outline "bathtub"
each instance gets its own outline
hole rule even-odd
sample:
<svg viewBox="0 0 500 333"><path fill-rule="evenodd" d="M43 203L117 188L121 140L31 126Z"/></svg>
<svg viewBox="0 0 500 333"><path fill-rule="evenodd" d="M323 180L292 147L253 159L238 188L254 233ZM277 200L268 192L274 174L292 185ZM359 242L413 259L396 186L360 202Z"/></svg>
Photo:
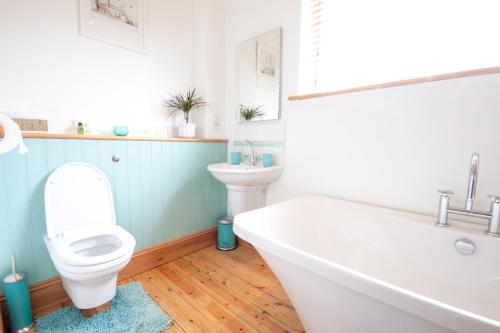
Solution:
<svg viewBox="0 0 500 333"><path fill-rule="evenodd" d="M500 239L484 235L485 227L451 221L451 228L435 227L435 217L404 212L320 196L306 196L241 214L235 217L234 231L239 237L253 244L279 278L294 305L307 332L312 333L437 333L454 332L473 333L500 332ZM461 255L455 248L455 241L463 238L471 240L477 247L472 255Z"/></svg>

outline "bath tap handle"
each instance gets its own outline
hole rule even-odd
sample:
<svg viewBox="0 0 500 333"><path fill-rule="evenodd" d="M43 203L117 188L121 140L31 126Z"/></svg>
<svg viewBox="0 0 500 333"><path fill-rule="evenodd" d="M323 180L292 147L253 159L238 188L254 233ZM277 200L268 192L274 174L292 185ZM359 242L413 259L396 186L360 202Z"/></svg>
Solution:
<svg viewBox="0 0 500 333"><path fill-rule="evenodd" d="M438 190L438 192L441 196L445 197L449 197L455 193L453 191L445 190Z"/></svg>
<svg viewBox="0 0 500 333"><path fill-rule="evenodd" d="M493 203L500 203L500 195L490 195L492 194L488 195L488 199L489 197Z"/></svg>
<svg viewBox="0 0 500 333"><path fill-rule="evenodd" d="M500 237L500 196L490 195L487 196L492 199L491 203L490 212L491 216L487 231L486 232L488 235L496 237Z"/></svg>
<svg viewBox="0 0 500 333"><path fill-rule="evenodd" d="M437 190L440 194L440 199L438 213L438 220L436 224L441 227L447 227L448 225L447 218L448 220L448 210L450 201L450 197L453 193L452 191L442 190Z"/></svg>

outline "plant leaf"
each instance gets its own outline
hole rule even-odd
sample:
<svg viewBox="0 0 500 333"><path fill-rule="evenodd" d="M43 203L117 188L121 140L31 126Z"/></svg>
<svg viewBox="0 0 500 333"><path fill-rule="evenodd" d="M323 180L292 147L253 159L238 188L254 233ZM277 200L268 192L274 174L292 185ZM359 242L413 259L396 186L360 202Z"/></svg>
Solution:
<svg viewBox="0 0 500 333"><path fill-rule="evenodd" d="M189 115L192 110L197 109L206 105L206 103L201 97L197 96L196 92L196 88L190 89L184 94L180 93L171 93L169 99L164 99L161 105L170 111L169 116L170 117L179 111L183 111L186 122L189 120Z"/></svg>
<svg viewBox="0 0 500 333"><path fill-rule="evenodd" d="M255 118L260 117L264 115L264 112L261 111L262 106L244 105L240 105L240 114L243 119L247 121L250 121Z"/></svg>

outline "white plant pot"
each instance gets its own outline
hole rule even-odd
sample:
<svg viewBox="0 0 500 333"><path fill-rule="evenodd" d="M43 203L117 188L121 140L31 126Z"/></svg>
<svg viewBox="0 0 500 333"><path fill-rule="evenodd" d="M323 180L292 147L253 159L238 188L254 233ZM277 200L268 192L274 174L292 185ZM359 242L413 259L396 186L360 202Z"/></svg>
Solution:
<svg viewBox="0 0 500 333"><path fill-rule="evenodd" d="M196 124L194 123L183 123L178 126L179 136L181 137L190 138L194 138L196 134Z"/></svg>

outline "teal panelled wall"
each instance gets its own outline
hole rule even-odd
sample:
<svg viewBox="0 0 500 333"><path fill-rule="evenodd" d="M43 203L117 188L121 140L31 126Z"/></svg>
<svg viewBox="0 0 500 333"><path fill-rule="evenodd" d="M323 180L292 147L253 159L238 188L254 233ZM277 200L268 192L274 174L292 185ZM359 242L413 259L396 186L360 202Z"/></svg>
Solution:
<svg viewBox="0 0 500 333"><path fill-rule="evenodd" d="M43 191L46 179L51 172L62 164L75 161L83 161L96 165L106 173L112 185L118 224L133 234L137 242L136 251L216 225L219 218L227 214L227 193L224 185L215 180L206 169L208 164L226 161L227 144L210 142L120 141L102 140L26 139L29 153L23 156L13 152L0 156L0 277L6 276L10 269L10 248L15 251L19 269L29 273L30 283L50 278L57 275L43 241L46 232ZM113 154L120 154L121 161L115 164L111 158Z"/></svg>

